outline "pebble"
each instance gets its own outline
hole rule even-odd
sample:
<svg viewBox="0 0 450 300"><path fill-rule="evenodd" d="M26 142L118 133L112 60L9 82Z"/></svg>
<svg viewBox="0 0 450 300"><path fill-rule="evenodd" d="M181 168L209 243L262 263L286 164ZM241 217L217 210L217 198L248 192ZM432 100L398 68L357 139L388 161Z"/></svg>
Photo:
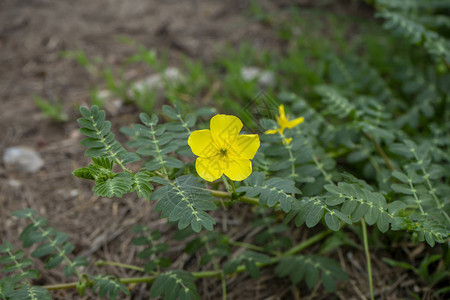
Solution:
<svg viewBox="0 0 450 300"><path fill-rule="evenodd" d="M164 89L167 84L172 84L183 81L184 77L178 68L172 67L167 67L164 71L160 73L154 74L143 79L139 80L132 84L126 92L128 97L132 99L135 97L135 93L142 94L149 91L156 91L160 94ZM114 116L118 114L123 105L123 100L118 98L111 91L107 90L100 90L97 94L98 99L102 102L104 107L110 114Z"/></svg>
<svg viewBox="0 0 450 300"><path fill-rule="evenodd" d="M114 98L110 98L105 100L104 103L104 107L108 112L110 114L113 116L117 116L119 113L123 105L123 100L121 99Z"/></svg>
<svg viewBox="0 0 450 300"><path fill-rule="evenodd" d="M181 72L177 68L173 67L167 67L163 72L149 76L133 84L129 92L132 93L135 91L142 93L146 91L150 91L156 89L163 89L166 84L172 84L183 80L183 76Z"/></svg>
<svg viewBox="0 0 450 300"><path fill-rule="evenodd" d="M8 185L14 188L18 188L22 186L22 184L19 180L11 179L9 180L8 181Z"/></svg>
<svg viewBox="0 0 450 300"><path fill-rule="evenodd" d="M263 70L257 67L249 66L251 67L243 67L241 70L241 75L244 81L251 81L257 79L258 79L258 84L262 87L273 87L275 84L275 74L271 71L267 70Z"/></svg>
<svg viewBox="0 0 450 300"><path fill-rule="evenodd" d="M73 197L75 197L79 195L79 193L78 189L72 189L70 192L70 196Z"/></svg>
<svg viewBox="0 0 450 300"><path fill-rule="evenodd" d="M18 146L5 149L3 156L3 162L6 168L10 170L18 171L22 172L33 173L37 172L44 164L44 162L38 153L34 149L24 146Z"/></svg>

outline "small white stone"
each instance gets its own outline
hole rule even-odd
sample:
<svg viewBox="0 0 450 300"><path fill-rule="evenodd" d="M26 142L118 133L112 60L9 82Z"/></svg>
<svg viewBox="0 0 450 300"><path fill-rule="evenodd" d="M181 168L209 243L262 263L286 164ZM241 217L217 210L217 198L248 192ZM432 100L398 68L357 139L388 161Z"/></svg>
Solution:
<svg viewBox="0 0 450 300"><path fill-rule="evenodd" d="M94 100L104 104L110 101L115 98L115 95L110 91L105 89L103 90L95 91L92 97L92 100Z"/></svg>
<svg viewBox="0 0 450 300"><path fill-rule="evenodd" d="M259 75L261 71L259 68L255 67L245 67L241 69L241 75L245 82L246 81L250 81L255 79L260 76Z"/></svg>
<svg viewBox="0 0 450 300"><path fill-rule="evenodd" d="M273 87L275 84L275 75L272 71L266 70L261 70L260 68L254 67L250 66L252 67L245 67L241 69L241 75L244 81L251 81L257 79L258 79L258 84L263 87Z"/></svg>
<svg viewBox="0 0 450 300"><path fill-rule="evenodd" d="M173 84L182 81L184 77L178 69L174 67L169 67L161 73L155 74L138 81L132 85L129 92L132 97L133 91L140 93L147 91L162 89L164 88L165 84Z"/></svg>
<svg viewBox="0 0 450 300"><path fill-rule="evenodd" d="M120 109L123 105L123 100L118 98L111 92L107 90L102 90L97 93L97 97L103 104L104 110L105 108L108 112L110 114L113 116L117 115Z"/></svg>
<svg viewBox="0 0 450 300"><path fill-rule="evenodd" d="M22 146L15 147L11 147L6 149L3 155L3 161L7 169L18 171L33 173L38 171L44 164L44 162L41 158L39 154L33 149L28 147Z"/></svg>
<svg viewBox="0 0 450 300"><path fill-rule="evenodd" d="M165 80L166 80L169 82L178 82L183 80L183 76L181 72L177 68L173 67L168 67L162 74Z"/></svg>
<svg viewBox="0 0 450 300"><path fill-rule="evenodd" d="M14 188L18 188L22 186L22 182L18 180L13 179L9 179L11 180L8 180L8 185Z"/></svg>
<svg viewBox="0 0 450 300"><path fill-rule="evenodd" d="M275 86L275 76L273 72L267 70L262 72L260 77L259 80L259 84L262 86L272 87Z"/></svg>
<svg viewBox="0 0 450 300"><path fill-rule="evenodd" d="M111 92L108 90L102 90L97 93L97 97L101 100L106 100L112 98L113 96L112 92Z"/></svg>
<svg viewBox="0 0 450 300"><path fill-rule="evenodd" d="M74 197L78 196L79 192L78 189L72 189L70 192L70 196L73 197Z"/></svg>

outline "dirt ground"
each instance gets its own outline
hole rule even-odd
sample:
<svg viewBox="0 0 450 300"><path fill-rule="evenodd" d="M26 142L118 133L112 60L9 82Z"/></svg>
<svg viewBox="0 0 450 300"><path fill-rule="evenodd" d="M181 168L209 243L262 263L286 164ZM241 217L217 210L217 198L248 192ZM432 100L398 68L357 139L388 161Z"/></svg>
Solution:
<svg viewBox="0 0 450 300"><path fill-rule="evenodd" d="M136 247L131 246L130 228L137 222L170 234L173 230L154 211L154 204L130 195L120 199L106 199L94 197L91 184L74 177L71 173L74 169L87 164L76 123L77 114L76 105L88 103L89 91L94 83L85 70L74 62L62 57L61 51L82 49L91 57L102 55L112 65L121 63L135 48L117 42L116 36L126 36L150 48L168 53L170 61L175 65L180 56L185 55L208 62L212 61L217 50L226 44L237 45L244 40L255 47L281 49L283 45L272 31L263 24L251 20L242 13L249 7L249 1L229 0L164 1L146 0L63 0L1 0L0 8L0 155L9 146L23 145L36 149L45 161L45 166L36 173L22 173L6 171L4 164L0 165L0 237L20 246L18 235L25 224L10 215L12 211L29 207L46 217L54 228L69 234L69 239L76 247L74 254L86 256L91 263L99 259L139 264L135 257ZM263 271L260 279L254 280L243 274L228 280L229 299L294 299L298 292L285 280L276 279L270 271ZM59 124L43 119L33 100L34 94L49 99L60 99L70 117L70 122ZM348 284L334 298L360 299L368 296L357 285L357 278L365 275L362 267L349 265L347 271L354 272ZM198 282L198 289L205 299L220 299L221 285L215 278ZM61 269L48 271L39 266L42 273L39 285L62 283L76 280L65 278ZM136 120L138 109L128 107L112 119L114 129L117 133L123 120ZM175 267L186 268L189 257L181 252L183 246L175 245L171 252ZM138 273L118 269L90 266L87 273L112 272L119 276L138 276ZM131 299L145 299L148 295L148 286L140 285L133 289ZM53 292L54 299L80 299L73 291ZM405 279L398 274L388 274L385 269L375 274L380 278ZM330 295L315 291L310 299L330 299ZM238 227L229 229L231 236L240 236L243 232ZM270 5L281 7L290 1L276 1ZM82 299L98 299L91 293ZM297 1L299 5L307 5L309 1ZM390 286L397 288L404 280ZM365 262L362 256L358 261Z"/></svg>

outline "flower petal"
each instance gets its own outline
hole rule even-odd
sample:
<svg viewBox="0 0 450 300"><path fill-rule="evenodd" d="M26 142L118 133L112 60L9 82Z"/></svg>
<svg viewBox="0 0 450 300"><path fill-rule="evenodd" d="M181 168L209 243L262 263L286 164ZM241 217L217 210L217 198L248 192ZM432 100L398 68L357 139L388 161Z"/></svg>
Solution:
<svg viewBox="0 0 450 300"><path fill-rule="evenodd" d="M281 117L277 117L277 122L280 128L280 130L283 130L288 127L289 121L285 116L279 116Z"/></svg>
<svg viewBox="0 0 450 300"><path fill-rule="evenodd" d="M278 129L271 129L273 130L268 130L263 133L267 134L274 134L278 133Z"/></svg>
<svg viewBox="0 0 450 300"><path fill-rule="evenodd" d="M195 164L196 169L199 176L204 179L211 182L221 177L223 173L223 171L222 164L220 159L220 155L215 155L217 156L207 157L198 157Z"/></svg>
<svg viewBox="0 0 450 300"><path fill-rule="evenodd" d="M304 117L302 117L289 121L288 122L286 125L287 128L292 128L300 124L304 121Z"/></svg>
<svg viewBox="0 0 450 300"><path fill-rule="evenodd" d="M192 152L196 155L202 157L210 157L216 155L219 151L215 145L211 135L211 131L208 129L203 130L198 130L191 133L188 139L188 144L191 148Z"/></svg>
<svg viewBox="0 0 450 300"><path fill-rule="evenodd" d="M230 156L240 158L251 159L254 157L260 145L260 141L257 134L249 134L247 135L239 135L234 141L228 151Z"/></svg>
<svg viewBox="0 0 450 300"><path fill-rule="evenodd" d="M218 114L211 118L210 124L211 134L214 141L217 147L221 149L227 149L239 134L240 130L242 129L243 125L240 119L234 116L230 115Z"/></svg>
<svg viewBox="0 0 450 300"><path fill-rule="evenodd" d="M282 140L283 144L285 145L289 144L292 140L292 138L284 138L286 139Z"/></svg>
<svg viewBox="0 0 450 300"><path fill-rule="evenodd" d="M248 159L230 159L229 161L228 168L224 170L224 174L232 180L235 181L239 181L243 180L249 176L252 172L252 164L250 160Z"/></svg>
<svg viewBox="0 0 450 300"><path fill-rule="evenodd" d="M285 113L284 105L279 105L279 114L280 118L286 118Z"/></svg>

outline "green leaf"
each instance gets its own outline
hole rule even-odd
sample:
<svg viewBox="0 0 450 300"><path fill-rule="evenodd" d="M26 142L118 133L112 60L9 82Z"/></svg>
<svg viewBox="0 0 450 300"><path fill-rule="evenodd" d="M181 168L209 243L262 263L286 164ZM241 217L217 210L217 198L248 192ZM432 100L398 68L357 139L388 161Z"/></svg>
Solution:
<svg viewBox="0 0 450 300"><path fill-rule="evenodd" d="M306 274L306 282L309 289L313 289L317 282L319 278L319 269L317 268L311 268Z"/></svg>
<svg viewBox="0 0 450 300"><path fill-rule="evenodd" d="M258 278L259 276L259 270L256 264L253 260L244 260L244 264L247 272L249 273L252 278Z"/></svg>
<svg viewBox="0 0 450 300"><path fill-rule="evenodd" d="M86 156L93 157L101 157L105 156L121 165L137 161L140 159L136 154L126 151L114 137L114 134L110 132L111 124L109 121L105 121L105 113L103 110L99 110L97 106L92 106L90 111L86 108L80 106L80 112L83 117L77 120L81 127L80 132L88 137L82 140L81 144L89 149L85 153ZM80 171L73 175L87 176ZM101 164L101 162L94 162L94 164Z"/></svg>
<svg viewBox="0 0 450 300"><path fill-rule="evenodd" d="M354 222L361 219L362 217L366 215L367 211L369 210L369 206L368 205L364 203L359 203L357 207L353 212L351 216L352 221Z"/></svg>
<svg viewBox="0 0 450 300"><path fill-rule="evenodd" d="M201 299L197 291L195 284L195 278L189 273L185 271L179 270L173 270L160 274L153 283L150 292L150 297L156 297L161 296L165 299Z"/></svg>
<svg viewBox="0 0 450 300"><path fill-rule="evenodd" d="M161 217L168 217L170 221L177 221L179 230L190 226L194 231L199 232L203 226L208 230L212 230L215 220L204 211L215 208L215 206L212 201L213 198L210 194L203 186L195 176L189 175L185 175L178 178L174 181L165 186L160 188L153 193L151 198L152 200L159 199L158 203L155 210L161 212ZM205 202L209 203L206 207Z"/></svg>
<svg viewBox="0 0 450 300"><path fill-rule="evenodd" d="M68 121L68 117L67 114L63 112L63 106L61 101L57 99L51 99L54 101L48 101L44 99L37 96L36 97L35 95L34 100L37 106L41 109L42 113L45 117L50 118L54 120L59 122L63 122Z"/></svg>
<svg viewBox="0 0 450 300"><path fill-rule="evenodd" d="M335 291L336 287L336 285L335 281L329 273L330 272L324 271L326 272L322 272L321 275L322 284L327 291L327 292L331 293Z"/></svg>
<svg viewBox="0 0 450 300"><path fill-rule="evenodd" d="M178 119L178 116L176 111L172 107L167 105L163 105L162 108L162 110L166 115L175 120Z"/></svg>
<svg viewBox="0 0 450 300"><path fill-rule="evenodd" d="M334 291L336 280L347 280L347 275L340 267L338 263L330 259L313 255L299 255L297 256L291 256L283 257L275 269L275 274L280 277L284 277L290 275L291 280L294 284L298 284L303 278L306 280L307 286L311 289L313 289L321 275L322 283L326 289L330 292Z"/></svg>
<svg viewBox="0 0 450 300"><path fill-rule="evenodd" d="M35 243L37 243L41 242L45 240L45 236L40 232L37 230L38 226L37 225L33 224L29 224L22 232L20 235L20 239L22 242L24 247L29 247ZM38 225L43 226L47 224L43 222L42 225Z"/></svg>
<svg viewBox="0 0 450 300"><path fill-rule="evenodd" d="M108 294L109 299L116 299L120 291L129 297L130 293L126 286L119 281L116 277L108 275L98 275L96 276L89 276L93 283L93 288L92 286L93 291L98 291L100 297L104 297Z"/></svg>
<svg viewBox="0 0 450 300"><path fill-rule="evenodd" d="M393 171L392 174L392 176L396 178L402 182L404 183L408 183L409 179L407 175L403 173L398 171Z"/></svg>
<svg viewBox="0 0 450 300"><path fill-rule="evenodd" d="M395 191L399 193L410 195L414 193L413 192L410 187L407 186L402 184L395 184L395 183L391 185L391 188Z"/></svg>
<svg viewBox="0 0 450 300"><path fill-rule="evenodd" d="M325 222L328 227L329 228L334 231L338 231L340 228L340 222L338 218L336 216L334 212L327 212L325 215Z"/></svg>
<svg viewBox="0 0 450 300"><path fill-rule="evenodd" d="M23 210L14 211L12 214L17 217L20 218L29 218L35 215L37 213L34 210L27 208Z"/></svg>
<svg viewBox="0 0 450 300"><path fill-rule="evenodd" d="M14 292L14 285L12 281L7 279L10 279L8 278L2 278L4 279L0 279L0 298L4 299L8 299L6 297L13 292Z"/></svg>
<svg viewBox="0 0 450 300"><path fill-rule="evenodd" d="M184 167L184 163L181 161L173 157L167 157L169 158L165 159L165 165L170 168L177 168L179 169Z"/></svg>
<svg viewBox="0 0 450 300"><path fill-rule="evenodd" d="M328 184L323 187L329 192L333 194L340 195L338 194L342 194L341 190L342 189L333 184Z"/></svg>
<svg viewBox="0 0 450 300"><path fill-rule="evenodd" d="M411 147L408 146L404 144L396 143L394 143L389 146L390 151L396 154L407 158L411 158L413 157L413 153L411 151Z"/></svg>
<svg viewBox="0 0 450 300"><path fill-rule="evenodd" d="M413 44L417 45L418 44L422 45L426 51L437 59L444 59L449 62L450 58L450 47L446 38L438 34L438 32L427 29L423 25L408 17L407 15L385 9L383 9L376 15L387 20L384 27L397 33L402 35Z"/></svg>
<svg viewBox="0 0 450 300"><path fill-rule="evenodd" d="M47 243L40 245L38 248L31 253L31 256L34 257L38 258L44 256L51 254L56 248L55 249L56 244L55 246L49 243Z"/></svg>
<svg viewBox="0 0 450 300"><path fill-rule="evenodd" d="M377 221L380 214L380 211L378 207L372 206L370 206L365 216L365 220L368 225L374 225Z"/></svg>
<svg viewBox="0 0 450 300"><path fill-rule="evenodd" d="M50 300L52 299L51 295L47 289L41 287L35 286L21 286L20 288L15 290L10 294L8 296L13 300L17 299L24 300Z"/></svg>
<svg viewBox="0 0 450 300"><path fill-rule="evenodd" d="M292 209L292 203L296 199L290 194L301 194L301 191L295 187L295 182L275 177L271 178L264 182L265 175L261 172L254 172L244 181L247 186L241 186L235 191L239 193L245 192L247 197L255 197L259 195L260 205L266 205L269 207L273 207L280 204L282 210L287 213Z"/></svg>
<svg viewBox="0 0 450 300"><path fill-rule="evenodd" d="M336 115L341 118L347 117L348 115L356 110L355 106L346 98L341 95L337 90L330 86L321 85L319 86L315 86L314 88L317 93L323 97L323 99L327 105L326 113L332 114Z"/></svg>
<svg viewBox="0 0 450 300"><path fill-rule="evenodd" d="M270 262L270 258L266 255L252 251L246 251L237 257L227 262L223 270L227 273L233 273L240 264L244 264L247 272L254 278L259 277L259 268L257 264L258 263L266 264Z"/></svg>
<svg viewBox="0 0 450 300"><path fill-rule="evenodd" d="M46 262L45 266L47 269L51 269L56 267L64 260L64 256L63 256L59 254L53 254Z"/></svg>
<svg viewBox="0 0 450 300"><path fill-rule="evenodd" d="M130 174L123 173L122 172L123 176L117 176L113 178L109 178L106 180L102 180L96 181L96 185L94 188L94 194L97 196L107 197L109 198L116 197L120 198L131 190L133 186L133 181L129 175Z"/></svg>
<svg viewBox="0 0 450 300"><path fill-rule="evenodd" d="M349 217L349 216L340 211L336 210L333 210L335 215L342 221L348 224L352 224L352 222Z"/></svg>
<svg viewBox="0 0 450 300"><path fill-rule="evenodd" d="M411 265L405 262L402 262L398 261L388 258L385 257L381 259L383 260L383 261L391 266L396 267L400 267L409 270L414 270L414 267Z"/></svg>
<svg viewBox="0 0 450 300"><path fill-rule="evenodd" d="M383 233L387 231L389 229L390 219L387 213L383 212L384 213L380 213L379 217L377 220L377 226L379 230ZM367 220L366 221L367 223Z"/></svg>
<svg viewBox="0 0 450 300"><path fill-rule="evenodd" d="M72 174L77 177L84 179L91 180L95 180L96 178L96 174L92 169L85 167L84 167L74 170Z"/></svg>
<svg viewBox="0 0 450 300"><path fill-rule="evenodd" d="M136 173L133 178L132 187L132 189L136 191L136 192L139 197L143 197L148 200L150 200L150 197L153 190L153 186L149 182L151 178L148 174L143 171Z"/></svg>
<svg viewBox="0 0 450 300"><path fill-rule="evenodd" d="M324 210L321 203L319 202L316 204L315 202L314 205L308 212L306 216L305 222L308 228L309 227L310 228L316 226L320 221L323 215L324 211Z"/></svg>

